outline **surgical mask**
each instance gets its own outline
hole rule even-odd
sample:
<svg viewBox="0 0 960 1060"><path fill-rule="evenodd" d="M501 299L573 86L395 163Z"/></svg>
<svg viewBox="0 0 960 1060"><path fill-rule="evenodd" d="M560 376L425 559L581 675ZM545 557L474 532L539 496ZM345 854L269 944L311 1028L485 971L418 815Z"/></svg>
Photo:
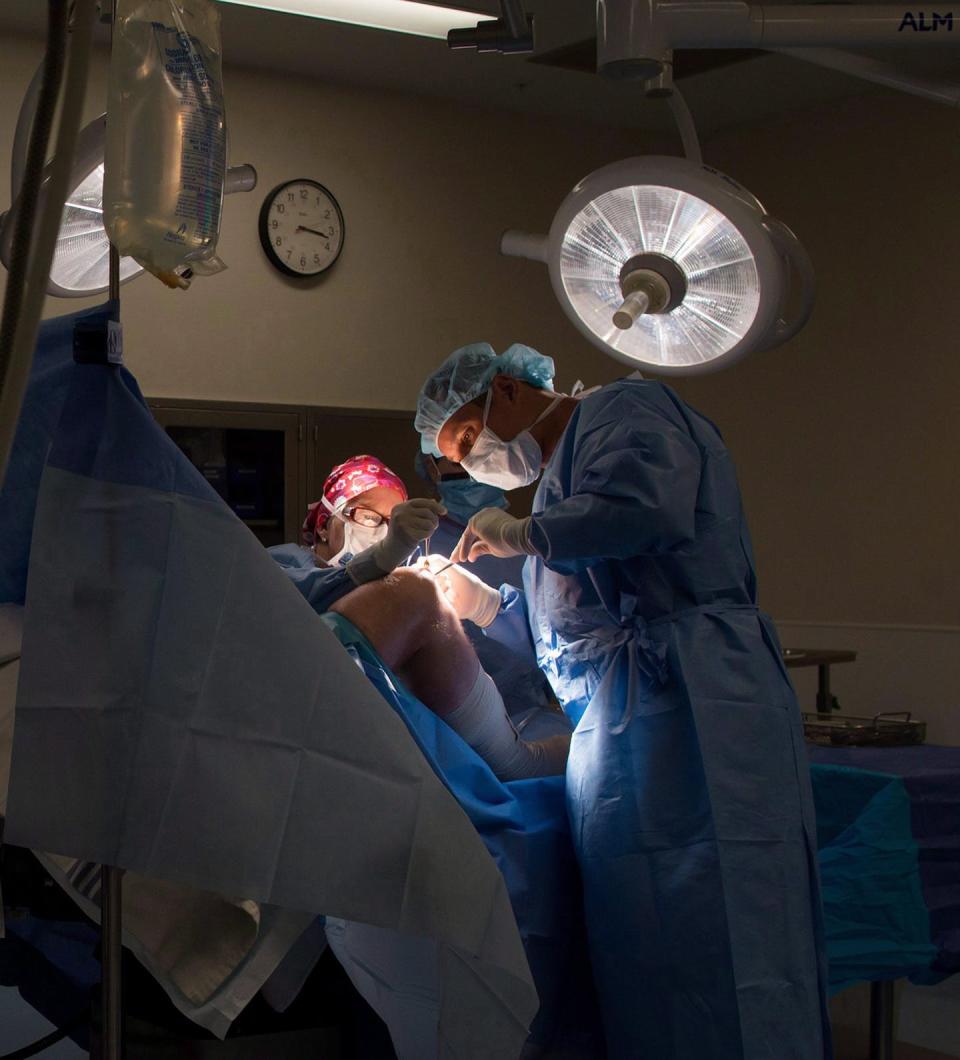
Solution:
<svg viewBox="0 0 960 1060"><path fill-rule="evenodd" d="M471 516L481 509L490 507L507 508L507 502L501 489L466 477L458 479L442 480L436 484L442 501L451 517L466 524Z"/></svg>
<svg viewBox="0 0 960 1060"><path fill-rule="evenodd" d="M542 449L532 435L531 428L543 420L565 396L558 394L531 425L509 442L503 441L486 425L492 398L492 390L488 390L483 419L483 428L470 451L459 463L478 482L508 490L519 488L533 483L540 476L542 460Z"/></svg>
<svg viewBox="0 0 960 1060"><path fill-rule="evenodd" d="M340 550L323 561L330 566L345 566L350 559L381 541L386 537L389 528L387 522L375 527L363 526L339 515L332 516L341 519L344 527L344 542Z"/></svg>

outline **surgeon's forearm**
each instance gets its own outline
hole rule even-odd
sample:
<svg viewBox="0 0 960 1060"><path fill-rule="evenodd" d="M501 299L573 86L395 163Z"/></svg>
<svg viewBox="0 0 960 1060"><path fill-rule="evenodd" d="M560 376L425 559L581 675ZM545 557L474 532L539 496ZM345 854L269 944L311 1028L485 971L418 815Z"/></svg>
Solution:
<svg viewBox="0 0 960 1060"><path fill-rule="evenodd" d="M355 584L347 575L346 571L341 569L335 572L331 571L332 576L323 580L317 579L306 596L307 600L318 614L322 614L328 611L336 602L355 588Z"/></svg>
<svg viewBox="0 0 960 1060"><path fill-rule="evenodd" d="M386 569L378 561L377 545L374 545L351 558L345 568L351 582L351 589L369 582L383 578L392 572L392 568Z"/></svg>
<svg viewBox="0 0 960 1060"><path fill-rule="evenodd" d="M501 602L500 609L495 619L482 630L485 636L502 644L516 654L528 659L536 666L536 654L530 630L526 600L523 592L511 585L505 584L500 588Z"/></svg>
<svg viewBox="0 0 960 1060"><path fill-rule="evenodd" d="M504 524L501 530L501 534L504 542L516 555L529 555L534 553L530 540L531 517L527 516Z"/></svg>

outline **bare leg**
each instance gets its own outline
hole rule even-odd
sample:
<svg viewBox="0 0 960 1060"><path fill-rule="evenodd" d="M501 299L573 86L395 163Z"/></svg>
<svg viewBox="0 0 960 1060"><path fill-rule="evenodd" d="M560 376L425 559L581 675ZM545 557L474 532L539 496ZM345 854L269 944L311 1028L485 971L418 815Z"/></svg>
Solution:
<svg viewBox="0 0 960 1060"><path fill-rule="evenodd" d="M364 584L340 600L330 609L346 618L367 637L387 664L421 701L440 716L450 713L464 700L477 678L480 664L456 614L440 592L434 576L404 567L382 580Z"/></svg>
<svg viewBox="0 0 960 1060"><path fill-rule="evenodd" d="M521 740L508 717L499 690L482 668L457 616L429 573L403 568L382 580L363 584L331 608L351 622L367 637L387 664L416 697L443 719L489 763L503 781L564 772L570 739L568 733L531 743Z"/></svg>

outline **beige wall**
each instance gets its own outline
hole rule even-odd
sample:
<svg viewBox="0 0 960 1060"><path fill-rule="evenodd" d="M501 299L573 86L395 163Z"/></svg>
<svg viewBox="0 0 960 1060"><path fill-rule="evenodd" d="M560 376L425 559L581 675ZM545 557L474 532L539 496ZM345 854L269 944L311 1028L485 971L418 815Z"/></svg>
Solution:
<svg viewBox="0 0 960 1060"><path fill-rule="evenodd" d="M955 271L960 234L960 213L955 209L960 147L953 110L886 92L727 132L704 145L705 158L744 183L799 234L815 260L819 296L812 320L789 347L750 359L727 372L684 382L682 393L717 420L736 455L755 543L764 606L779 618L820 622L960 626L960 570L956 535L960 514L960 368Z"/></svg>
<svg viewBox="0 0 960 1060"><path fill-rule="evenodd" d="M123 288L123 314L129 363L148 395L412 409L420 380L444 354L466 342L484 339L498 346L522 340L564 359L562 382L614 379L618 368L586 344L557 310L544 267L499 258L498 237L507 226L545 229L562 197L588 170L646 146L641 136L453 105L438 100L399 96L228 68L225 75L231 160L254 163L261 181L255 193L227 198L219 250L229 269L217 277L196 280L189 292L169 292L149 276ZM281 277L264 259L257 235L257 217L264 194L280 181L298 177L318 179L335 193L346 215L346 242L342 258L323 282L312 287ZM5 169L20 99L40 55L40 42L0 39L0 187L6 187ZM101 58L92 77L90 115L103 110L105 65ZM48 299L48 316L74 308L69 302Z"/></svg>

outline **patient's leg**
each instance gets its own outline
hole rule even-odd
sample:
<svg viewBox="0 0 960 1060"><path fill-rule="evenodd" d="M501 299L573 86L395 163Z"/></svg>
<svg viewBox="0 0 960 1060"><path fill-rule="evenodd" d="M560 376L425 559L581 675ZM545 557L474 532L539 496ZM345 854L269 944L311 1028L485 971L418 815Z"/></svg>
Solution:
<svg viewBox="0 0 960 1060"><path fill-rule="evenodd" d="M464 698L476 681L480 664L457 616L440 591L432 575L403 567L384 579L366 583L339 600L331 609L351 621L370 641L387 664L417 697L441 717L452 712Z"/></svg>
<svg viewBox="0 0 960 1060"><path fill-rule="evenodd" d="M508 717L499 690L481 666L457 616L428 572L403 569L382 580L363 584L332 607L362 631L388 665L417 698L449 723L489 764L502 780L563 773L570 737L566 734L533 743L521 740Z"/></svg>

